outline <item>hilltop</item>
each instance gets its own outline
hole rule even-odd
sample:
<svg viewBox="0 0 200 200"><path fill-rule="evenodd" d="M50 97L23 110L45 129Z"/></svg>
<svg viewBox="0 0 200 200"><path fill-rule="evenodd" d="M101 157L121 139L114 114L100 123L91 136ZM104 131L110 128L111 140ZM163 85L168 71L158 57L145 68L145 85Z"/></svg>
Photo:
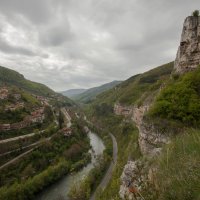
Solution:
<svg viewBox="0 0 200 200"><path fill-rule="evenodd" d="M38 95L46 96L55 95L55 92L46 86L40 83L38 83L28 80L21 74L13 70L0 66L0 85L14 85L27 91L35 94Z"/></svg>
<svg viewBox="0 0 200 200"><path fill-rule="evenodd" d="M43 84L31 81L25 78L23 75L16 71L0 66L0 87L6 86L11 87L15 87L23 90L31 94L37 95L38 96L47 97L51 99L52 104L62 104L75 105L75 103L70 99L58 93L57 93L45 85Z"/></svg>

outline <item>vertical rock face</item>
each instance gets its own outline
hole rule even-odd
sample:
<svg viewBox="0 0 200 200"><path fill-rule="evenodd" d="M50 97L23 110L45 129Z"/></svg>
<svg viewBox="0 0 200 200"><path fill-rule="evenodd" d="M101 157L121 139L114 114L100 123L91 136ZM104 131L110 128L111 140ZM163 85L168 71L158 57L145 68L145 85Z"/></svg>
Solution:
<svg viewBox="0 0 200 200"><path fill-rule="evenodd" d="M190 16L185 19L185 20L181 37L180 46L179 46L175 62L175 67L174 65L175 71L175 73L180 74L190 71L196 68L200 63L200 17Z"/></svg>

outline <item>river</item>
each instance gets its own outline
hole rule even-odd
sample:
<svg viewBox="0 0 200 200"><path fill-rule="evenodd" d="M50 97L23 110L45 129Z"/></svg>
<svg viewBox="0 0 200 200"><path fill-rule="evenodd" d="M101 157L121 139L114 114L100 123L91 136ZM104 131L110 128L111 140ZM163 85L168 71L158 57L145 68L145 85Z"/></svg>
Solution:
<svg viewBox="0 0 200 200"><path fill-rule="evenodd" d="M60 180L56 182L50 186L46 188L46 189L36 196L35 200L69 200L68 196L67 195L69 191L71 186L73 186L73 184L80 180L89 173L89 172L93 167L96 160L97 155L101 155L103 152L105 148L103 142L100 137L95 134L95 133L90 132L89 131L88 136L90 139L90 143L92 147L92 151L91 149L90 151L92 158L91 162L85 167L81 170L79 172L68 175L67 175Z"/></svg>

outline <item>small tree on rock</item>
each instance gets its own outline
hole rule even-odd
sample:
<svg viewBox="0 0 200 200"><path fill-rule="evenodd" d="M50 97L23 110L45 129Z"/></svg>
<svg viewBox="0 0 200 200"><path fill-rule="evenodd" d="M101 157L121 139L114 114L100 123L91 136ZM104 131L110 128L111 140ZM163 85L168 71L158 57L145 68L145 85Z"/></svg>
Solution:
<svg viewBox="0 0 200 200"><path fill-rule="evenodd" d="M196 11L193 11L192 15L195 17L198 17L200 15L199 10L194 10Z"/></svg>

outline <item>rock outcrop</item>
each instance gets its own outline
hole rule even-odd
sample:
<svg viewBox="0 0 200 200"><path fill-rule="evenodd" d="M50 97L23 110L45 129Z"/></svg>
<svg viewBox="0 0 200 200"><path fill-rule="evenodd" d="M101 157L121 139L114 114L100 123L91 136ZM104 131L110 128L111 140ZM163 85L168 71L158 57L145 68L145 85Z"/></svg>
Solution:
<svg viewBox="0 0 200 200"><path fill-rule="evenodd" d="M180 74L190 71L196 68L200 63L200 17L190 16L186 18L184 22L183 29L181 37L180 46L179 46L175 62L175 67L174 65L175 71L175 73Z"/></svg>
<svg viewBox="0 0 200 200"><path fill-rule="evenodd" d="M143 199L140 193L143 187L143 185L146 181L147 176L145 174L144 167L141 161L129 161L125 166L123 172L121 176L121 180L122 184L121 183L119 194L122 199L137 200L141 200Z"/></svg>
<svg viewBox="0 0 200 200"><path fill-rule="evenodd" d="M154 124L147 122L144 118L145 113L149 110L150 105L146 104L139 107L135 106L124 107L124 109L122 105L116 104L118 105L114 107L120 109L115 109L115 113L122 115L126 117L130 117L134 121L136 125L139 130L139 143L140 149L142 154L148 157L153 157L160 154L162 149L162 145L167 143L171 140L167 135L162 133ZM143 200L142 193L143 189L148 186L149 183L154 184L154 176L156 168L149 167L148 162L142 162L140 159L135 161L129 161L124 167L123 172L121 176L121 182L119 194L122 199L135 200ZM118 112L120 111L129 108L129 115L125 112Z"/></svg>
<svg viewBox="0 0 200 200"><path fill-rule="evenodd" d="M168 143L169 141L169 137L165 134L161 133L154 125L147 122L143 119L144 115L149 109L150 105L144 105L139 107L135 106L125 106L118 104L116 104L114 108L114 112L118 115L122 115L126 117L130 117L134 121L136 125L139 130L139 144L141 152L143 155L152 157L159 154L162 148L160 147L164 144Z"/></svg>

